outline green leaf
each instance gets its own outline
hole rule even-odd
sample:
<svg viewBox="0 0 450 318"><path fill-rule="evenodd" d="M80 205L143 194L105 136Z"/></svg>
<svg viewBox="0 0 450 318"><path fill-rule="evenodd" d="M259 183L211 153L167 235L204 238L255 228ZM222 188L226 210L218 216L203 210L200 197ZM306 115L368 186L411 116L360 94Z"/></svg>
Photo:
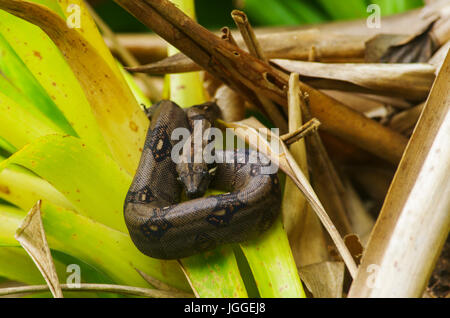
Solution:
<svg viewBox="0 0 450 318"><path fill-rule="evenodd" d="M50 97L67 119L77 135L88 143L109 154L109 150L101 133L90 106L81 87L72 71L56 46L40 28L24 20L18 18L4 11L0 11L0 32L8 42L29 70L23 70L17 75L26 81L29 71L45 90L48 99ZM34 102L36 100L33 92L29 92L27 96Z"/></svg>
<svg viewBox="0 0 450 318"><path fill-rule="evenodd" d="M260 237L252 241L242 243L241 247L246 257L254 276L261 297L266 298L273 297L277 298L296 297L304 298L306 297L302 286L285 231L284 231L280 216L272 227Z"/></svg>
<svg viewBox="0 0 450 318"><path fill-rule="evenodd" d="M27 105L26 103L18 103L13 99L7 96L0 90L0 136L16 148L20 148L38 138L45 135L57 133L61 131L44 117L39 114L33 114L26 109ZM2 81L0 77L0 86Z"/></svg>
<svg viewBox="0 0 450 318"><path fill-rule="evenodd" d="M46 181L20 166L10 165L9 167L0 172L0 198L1 198L17 206L26 211L27 211L33 207L37 201L41 199L69 209L74 209L73 205L58 191Z"/></svg>
<svg viewBox="0 0 450 318"><path fill-rule="evenodd" d="M123 203L132 178L116 164L110 157L89 146L79 139L71 136L49 135L36 140L1 163L0 170L11 164L20 165L32 171L47 181L63 194L78 212L110 227L128 233L123 217Z"/></svg>
<svg viewBox="0 0 450 318"><path fill-rule="evenodd" d="M135 268L142 270L152 276L170 285L183 290L190 290L177 263L173 261L165 261L149 258L138 251L127 234L112 229L70 210L54 206L49 203L43 202L42 209L42 220L50 248L75 257L92 266L112 279L115 283L135 286L148 287L148 283L138 274ZM18 225L22 222L24 215L23 211L10 209L5 211L3 208L0 212L0 245L18 245L13 236Z"/></svg>
<svg viewBox="0 0 450 318"><path fill-rule="evenodd" d="M0 1L0 7L15 15L41 27L58 47L73 71L82 87L104 137L115 160L130 174L134 174L140 158L140 149L144 143L146 131L149 124L148 120L140 108L117 67L111 55L112 64L105 60L101 53L84 37L90 35L68 27L65 20L45 7L24 1ZM81 14L88 14L84 9Z"/></svg>
<svg viewBox="0 0 450 318"><path fill-rule="evenodd" d="M0 155L5 155L4 154L4 153L2 154L2 150L10 154L14 153L17 149L5 139L4 138L0 136ZM0 160L2 160L1 157Z"/></svg>
<svg viewBox="0 0 450 318"><path fill-rule="evenodd" d="M233 250L230 245L225 245L208 252L182 259L181 261L191 282L201 298L211 298L222 297L227 298L231 297L236 298L242 298L247 297L246 289L239 271Z"/></svg>
<svg viewBox="0 0 450 318"><path fill-rule="evenodd" d="M40 114L48 120L49 118L54 124L67 134L77 135L65 117L32 74L3 36L0 33L0 87L3 93L16 100L16 96L23 96L19 99L22 101L27 100L26 106L29 111L36 115ZM0 16L2 22L3 20L2 11L0 11ZM40 52L34 51L35 55L40 56ZM14 25L10 25L9 28L14 28ZM1 21L0 25L4 25Z"/></svg>

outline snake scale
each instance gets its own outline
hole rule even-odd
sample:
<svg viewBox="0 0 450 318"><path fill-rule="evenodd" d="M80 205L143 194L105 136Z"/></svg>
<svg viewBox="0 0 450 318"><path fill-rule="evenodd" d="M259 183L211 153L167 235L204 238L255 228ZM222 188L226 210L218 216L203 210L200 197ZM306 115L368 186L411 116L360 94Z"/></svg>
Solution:
<svg viewBox="0 0 450 318"><path fill-rule="evenodd" d="M154 111L137 171L127 194L124 205L124 218L132 240L141 252L151 257L161 259L178 259L213 249L217 246L230 243L239 243L256 237L269 228L279 214L281 201L280 186L276 173L270 174L262 174L263 160L249 161L253 150L240 149L234 150L215 150L216 158L227 156L234 159L215 164L197 163L175 163L171 156L172 149L178 141L172 139L172 132L177 128L183 127L192 131L193 120L201 120L205 127L211 127L219 114L217 105L210 103L190 107L186 111L171 101L163 100L153 106ZM227 192L222 194L201 197L208 187ZM183 189L190 200L181 202Z"/></svg>

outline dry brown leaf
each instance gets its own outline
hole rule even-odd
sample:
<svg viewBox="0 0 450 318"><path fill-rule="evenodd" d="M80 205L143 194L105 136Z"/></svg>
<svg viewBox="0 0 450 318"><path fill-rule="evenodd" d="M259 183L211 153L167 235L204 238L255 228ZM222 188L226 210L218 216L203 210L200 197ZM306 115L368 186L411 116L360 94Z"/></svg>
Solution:
<svg viewBox="0 0 450 318"><path fill-rule="evenodd" d="M28 213L20 227L17 229L15 237L31 257L46 281L51 292L55 298L62 298L63 296L53 260L47 241L41 218L41 201L38 201L34 207Z"/></svg>
<svg viewBox="0 0 450 318"><path fill-rule="evenodd" d="M301 279L305 284L308 289L314 296L314 298L342 298L343 285L344 281L344 275L345 267L343 262L322 262L302 267L299 268L299 275Z"/></svg>
<svg viewBox="0 0 450 318"><path fill-rule="evenodd" d="M331 89L335 86L341 89L355 91L393 96L400 96L404 98L416 100L424 100L427 96L435 78L435 68L428 64L385 64L377 63L371 64L357 63L353 64L347 63L333 63L335 64L275 59L270 61L290 72L297 72L303 77L308 77L310 80L303 79L315 87L326 89ZM316 80L310 81L315 78L322 79L320 82Z"/></svg>

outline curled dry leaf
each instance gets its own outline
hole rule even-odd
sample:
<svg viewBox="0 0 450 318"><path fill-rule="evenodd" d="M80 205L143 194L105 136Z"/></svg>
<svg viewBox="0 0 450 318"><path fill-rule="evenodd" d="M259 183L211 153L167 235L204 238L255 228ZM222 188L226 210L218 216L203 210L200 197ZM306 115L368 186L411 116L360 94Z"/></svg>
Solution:
<svg viewBox="0 0 450 318"><path fill-rule="evenodd" d="M47 241L41 218L41 201L38 201L34 207L29 212L21 225L17 230L15 237L31 257L42 274L47 283L50 290L55 298L62 298L63 296L53 260Z"/></svg>

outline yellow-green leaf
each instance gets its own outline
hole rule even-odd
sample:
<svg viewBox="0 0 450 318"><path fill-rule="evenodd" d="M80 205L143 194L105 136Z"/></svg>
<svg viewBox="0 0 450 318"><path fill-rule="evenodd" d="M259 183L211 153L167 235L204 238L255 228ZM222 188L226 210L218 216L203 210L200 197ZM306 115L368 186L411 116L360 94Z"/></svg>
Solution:
<svg viewBox="0 0 450 318"><path fill-rule="evenodd" d="M65 20L44 6L24 1L10 0L0 0L0 8L41 27L58 47L75 74L84 91L101 130L114 158L129 174L134 174L140 157L140 149L143 145L146 131L149 123L145 115L140 108L122 76L118 76L119 70L115 71L102 57L90 43L77 31L68 27Z"/></svg>

